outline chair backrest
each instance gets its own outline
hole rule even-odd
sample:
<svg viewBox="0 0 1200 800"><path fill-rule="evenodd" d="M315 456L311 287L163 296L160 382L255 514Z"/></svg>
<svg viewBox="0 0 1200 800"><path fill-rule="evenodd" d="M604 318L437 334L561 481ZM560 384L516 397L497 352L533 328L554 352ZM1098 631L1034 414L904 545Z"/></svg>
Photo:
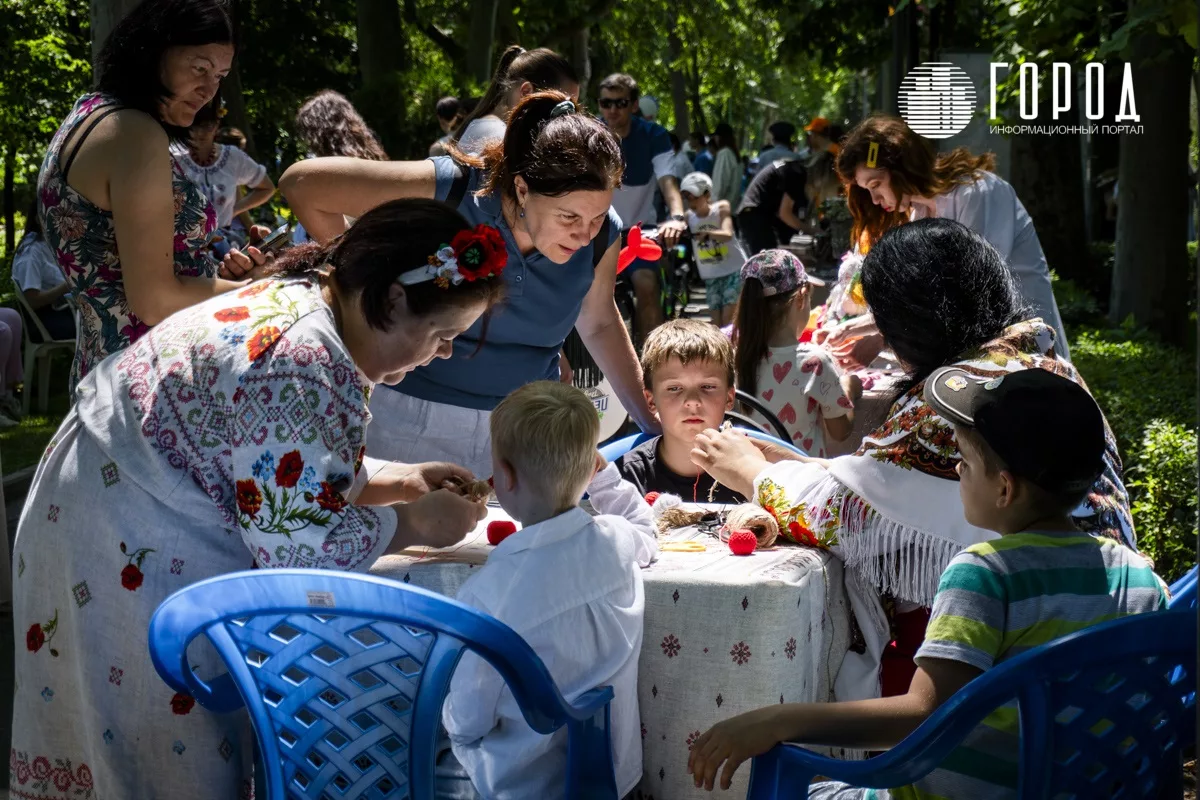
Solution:
<svg viewBox="0 0 1200 800"><path fill-rule="evenodd" d="M739 389L735 391L736 400L761 415L773 429L778 437L785 441L790 440L790 433L774 413L757 398Z"/></svg>
<svg viewBox="0 0 1200 800"><path fill-rule="evenodd" d="M1198 579L1198 572L1200 572L1200 566L1194 566L1186 574L1170 586L1170 608L1197 609Z"/></svg>
<svg viewBox="0 0 1200 800"><path fill-rule="evenodd" d="M45 327L35 310L30 306L22 288L14 278L13 283L20 313L24 321L24 337L27 343L32 340L32 330L36 328L41 338L40 344L63 343L69 342L74 344L75 340L57 340L53 338Z"/></svg>
<svg viewBox="0 0 1200 800"><path fill-rule="evenodd" d="M541 661L523 639L502 623L451 599L418 588L368 576L330 571L279 569L232 573L192 585L164 600L151 619L149 636L152 659L160 675L178 691L192 694L200 704L216 712L235 710L244 702L254 723L266 771L269 800L287 798L433 798L435 750L443 703L455 665L467 646L495 667L507 683L532 729L546 735L568 724L572 736L581 731L587 741L570 743L606 756L611 776L611 746L606 723L601 734L586 730L598 712L605 721L611 688L593 690L568 707ZM230 674L207 684L192 672L186 655L189 641L204 632L226 662ZM591 714L579 714L579 704L593 704Z"/></svg>
<svg viewBox="0 0 1200 800"><path fill-rule="evenodd" d="M599 451L608 463L612 463L619 459L635 447L653 438L653 435L645 433L637 433L609 443L601 447Z"/></svg>
<svg viewBox="0 0 1200 800"><path fill-rule="evenodd" d="M959 691L895 748L864 762L831 761L794 745L781 745L757 760L749 798L788 797L820 773L859 787L892 788L912 784L940 765L991 712L1015 699L1019 705L1019 798L1124 799L1170 797L1180 784L1180 754L1196 737L1197 618L1194 611L1180 610L1139 614L1096 625L1015 657L984 673Z"/></svg>

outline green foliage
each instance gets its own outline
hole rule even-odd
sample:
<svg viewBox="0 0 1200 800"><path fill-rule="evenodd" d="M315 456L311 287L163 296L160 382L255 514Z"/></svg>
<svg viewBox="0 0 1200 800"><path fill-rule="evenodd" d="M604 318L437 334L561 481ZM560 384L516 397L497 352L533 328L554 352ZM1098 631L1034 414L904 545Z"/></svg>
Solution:
<svg viewBox="0 0 1200 800"><path fill-rule="evenodd" d="M1196 542L1196 380L1194 356L1162 344L1149 335L1126 327L1108 330L1082 329L1071 344L1072 358L1106 416L1116 436L1133 504L1134 520L1141 549L1156 562L1157 571L1165 580L1176 578L1194 562Z"/></svg>
<svg viewBox="0 0 1200 800"><path fill-rule="evenodd" d="M1139 536L1139 548L1151 555L1161 576L1169 582L1177 579L1195 563L1196 552L1197 494L1197 433L1189 428L1162 420L1154 420L1145 429L1141 443L1140 460L1137 470L1126 470L1128 485L1135 498L1132 508Z"/></svg>

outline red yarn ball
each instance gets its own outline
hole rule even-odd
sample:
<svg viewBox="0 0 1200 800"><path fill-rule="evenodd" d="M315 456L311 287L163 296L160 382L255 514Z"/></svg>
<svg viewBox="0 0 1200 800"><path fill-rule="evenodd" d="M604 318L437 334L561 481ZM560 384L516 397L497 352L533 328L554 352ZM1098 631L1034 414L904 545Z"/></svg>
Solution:
<svg viewBox="0 0 1200 800"><path fill-rule="evenodd" d="M645 497L646 502L652 506L656 502L660 495L660 493L656 491L651 491L646 494Z"/></svg>
<svg viewBox="0 0 1200 800"><path fill-rule="evenodd" d="M728 543L731 551L736 555L748 555L754 552L757 547L757 538L751 529L736 529L731 534Z"/></svg>
<svg viewBox="0 0 1200 800"><path fill-rule="evenodd" d="M509 520L494 520L489 522L486 529L488 542L494 546L498 544L517 530L515 523Z"/></svg>

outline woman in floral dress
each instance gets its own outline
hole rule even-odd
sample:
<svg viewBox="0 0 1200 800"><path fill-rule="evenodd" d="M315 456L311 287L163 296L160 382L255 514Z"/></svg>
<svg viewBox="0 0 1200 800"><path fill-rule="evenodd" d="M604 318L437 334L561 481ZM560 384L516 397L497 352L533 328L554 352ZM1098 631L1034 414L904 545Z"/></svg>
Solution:
<svg viewBox="0 0 1200 800"><path fill-rule="evenodd" d="M902 634L909 627L918 645L924 634L925 609L931 605L942 572L959 550L997 535L969 524L964 518L955 469L960 457L951 426L924 401L926 378L940 367L957 365L974 374L998 377L1020 369L1042 368L1083 383L1075 368L1056 354L1053 328L1032 313L1019 296L1014 278L1000 254L982 237L955 221L933 218L896 227L883 234L862 263L864 296L887 346L892 349L909 374L883 425L867 436L856 454L828 460L769 460L743 436L710 432L698 436L698 462L722 483L751 497L774 513L784 535L800 543L832 548L846 563L851 603L867 649L857 669L846 665L856 660L849 654L837 681L838 700L877 696L880 660L885 660L884 688L906 690L914 668L911 653L883 652L892 635L880 604L880 592L895 601L893 618ZM1105 469L1085 503L1073 515L1081 529L1136 546L1128 497L1121 479L1121 462L1110 432Z"/></svg>
<svg viewBox="0 0 1200 800"><path fill-rule="evenodd" d="M152 611L172 592L208 577L243 569L293 567L365 570L380 556L416 544L448 547L476 526L486 508L442 487L449 479L473 480L469 472L449 464L391 465L364 457L368 396L376 381L398 382L411 369L451 354L452 341L500 298L506 250L495 228L471 228L454 210L430 200L402 200L371 210L333 245L303 245L280 258L277 275L179 312L91 371L77 389L77 403L54 436L35 475L15 541L14 610L18 624L10 792L20 799L244 798L252 792L247 714L217 715L195 707L193 697L174 693L156 674L148 653L147 628ZM202 679L223 671L210 648L192 653Z"/></svg>
<svg viewBox="0 0 1200 800"><path fill-rule="evenodd" d="M51 141L38 180L39 213L45 235L80 307L78 341L70 381L72 390L103 358L130 345L170 314L242 285L234 280L254 265L243 253L233 254L217 278L219 265L204 253L217 219L206 198L173 161L168 150L169 139L183 140L197 110L214 102L221 79L228 73L234 53L232 24L227 5L219 0L145 0L117 24L101 52L97 64L97 91L80 98ZM263 260L261 253L251 250L256 264Z"/></svg>

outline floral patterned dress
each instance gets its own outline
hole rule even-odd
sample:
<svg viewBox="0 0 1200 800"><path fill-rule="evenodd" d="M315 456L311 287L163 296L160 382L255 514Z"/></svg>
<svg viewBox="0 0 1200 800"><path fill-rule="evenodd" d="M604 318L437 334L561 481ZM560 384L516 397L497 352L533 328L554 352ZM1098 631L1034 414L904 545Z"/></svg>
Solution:
<svg viewBox="0 0 1200 800"><path fill-rule="evenodd" d="M101 94L89 94L79 99L50 142L38 179L39 213L43 231L79 305L79 321L76 351L70 378L71 391L105 357L129 346L145 334L149 327L132 313L127 301L112 214L94 205L68 185L62 169L63 143L97 109L119 105L115 99ZM171 159L174 202L174 267L176 275L215 277L218 265L204 251L216 224L216 216L210 202Z"/></svg>
<svg viewBox="0 0 1200 800"><path fill-rule="evenodd" d="M54 437L39 466L19 525L14 552L14 610L18 631L10 791L18 799L244 798L252 795L249 721L244 711L219 716L196 706L192 697L175 693L157 675L150 661L146 634L151 613L170 593L204 578L253 567L310 567L364 571L389 545L396 523L395 511L352 504L367 477L362 465L370 384L351 361L314 279L297 277L262 281L177 313L91 372L78 388L76 405ZM212 648L192 646L192 657L202 680L223 672Z"/></svg>

